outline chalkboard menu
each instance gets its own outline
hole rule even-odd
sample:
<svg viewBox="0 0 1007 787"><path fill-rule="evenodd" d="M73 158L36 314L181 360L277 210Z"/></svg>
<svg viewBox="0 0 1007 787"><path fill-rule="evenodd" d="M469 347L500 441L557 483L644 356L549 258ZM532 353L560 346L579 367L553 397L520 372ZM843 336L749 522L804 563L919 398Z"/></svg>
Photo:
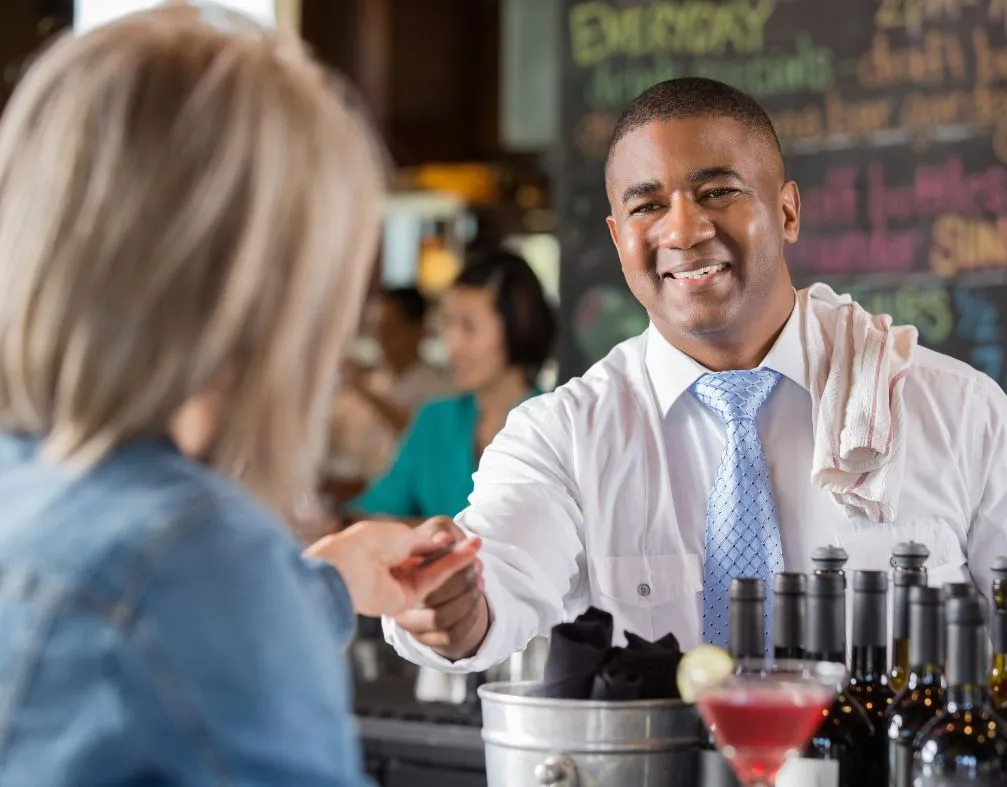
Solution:
<svg viewBox="0 0 1007 787"><path fill-rule="evenodd" d="M695 74L728 82L754 96L770 113L784 146L788 172L803 194L800 242L788 248L788 261L798 287L818 279L855 296L868 310L892 314L896 322L916 324L923 344L961 359L1007 384L1007 111L1007 0L572 0L563 1L561 92L561 172L558 183L563 261L561 287L564 328L560 377L581 373L619 341L643 330L648 320L626 287L603 219L608 213L602 170L607 141L620 110L655 81Z"/></svg>

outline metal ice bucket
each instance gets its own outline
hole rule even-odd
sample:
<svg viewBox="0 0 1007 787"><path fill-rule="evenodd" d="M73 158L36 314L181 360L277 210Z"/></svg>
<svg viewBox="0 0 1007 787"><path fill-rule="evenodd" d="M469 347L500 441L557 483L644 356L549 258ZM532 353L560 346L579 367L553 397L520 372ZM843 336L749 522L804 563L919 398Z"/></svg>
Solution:
<svg viewBox="0 0 1007 787"><path fill-rule="evenodd" d="M490 683L480 687L488 787L537 787L548 784L557 787L694 787L698 777L700 723L694 706L676 700L594 701L548 699L527 696L534 683Z"/></svg>

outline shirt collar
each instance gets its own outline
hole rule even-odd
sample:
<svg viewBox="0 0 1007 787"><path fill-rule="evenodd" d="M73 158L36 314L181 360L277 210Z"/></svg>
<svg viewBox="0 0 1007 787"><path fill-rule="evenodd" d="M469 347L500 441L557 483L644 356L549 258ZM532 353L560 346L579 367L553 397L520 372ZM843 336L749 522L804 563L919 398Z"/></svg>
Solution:
<svg viewBox="0 0 1007 787"><path fill-rule="evenodd" d="M647 331L645 363L662 416L666 416L679 397L688 390L695 381L710 371L669 343L651 322ZM777 371L810 392L807 364L801 335L799 309L795 299L795 306L778 338L758 368L767 368Z"/></svg>

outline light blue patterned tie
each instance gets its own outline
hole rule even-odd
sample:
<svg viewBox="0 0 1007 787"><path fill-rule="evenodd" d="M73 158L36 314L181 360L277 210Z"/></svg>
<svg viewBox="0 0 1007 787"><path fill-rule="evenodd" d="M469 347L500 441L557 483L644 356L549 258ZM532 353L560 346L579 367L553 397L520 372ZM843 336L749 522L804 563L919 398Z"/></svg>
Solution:
<svg viewBox="0 0 1007 787"><path fill-rule="evenodd" d="M781 540L773 500L767 463L757 429L757 413L779 381L780 375L771 369L706 374L694 383L691 389L695 396L721 418L726 428L726 444L707 506L704 573L704 641L726 647L728 642L729 587L732 579L740 577L760 578L767 583L765 628L768 650L771 628L771 576L784 569Z"/></svg>

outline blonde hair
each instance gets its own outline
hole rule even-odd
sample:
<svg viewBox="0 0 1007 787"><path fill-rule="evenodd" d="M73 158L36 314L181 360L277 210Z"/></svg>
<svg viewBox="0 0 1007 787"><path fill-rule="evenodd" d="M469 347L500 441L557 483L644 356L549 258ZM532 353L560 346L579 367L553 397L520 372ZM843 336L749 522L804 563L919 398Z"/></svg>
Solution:
<svg viewBox="0 0 1007 787"><path fill-rule="evenodd" d="M384 177L382 154L368 126L335 81L295 42L226 12L172 6L134 16L53 45L27 73L0 121L0 425L11 430L45 437L45 455L86 469L135 436L166 435L172 416L186 401L224 385L224 404L204 461L277 509L284 508L308 489L324 444L326 416L345 339L357 321L375 250Z"/></svg>

